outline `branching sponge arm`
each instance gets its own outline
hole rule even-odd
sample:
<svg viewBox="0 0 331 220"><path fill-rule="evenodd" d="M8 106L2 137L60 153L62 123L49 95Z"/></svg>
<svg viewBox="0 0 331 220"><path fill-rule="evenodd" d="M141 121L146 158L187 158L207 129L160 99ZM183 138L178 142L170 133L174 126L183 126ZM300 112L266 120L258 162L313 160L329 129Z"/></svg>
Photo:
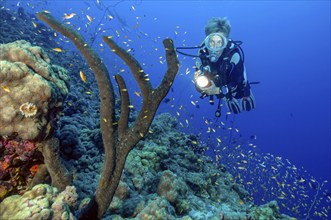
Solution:
<svg viewBox="0 0 331 220"><path fill-rule="evenodd" d="M162 81L160 85L150 93L147 98L143 97L143 103L142 108L138 115L138 116L134 125L129 132L131 136L137 138L132 142L138 141L141 137L145 136L158 108L160 103L167 94L168 93L177 73L179 68L179 64L173 43L172 39L165 39L163 42L166 52L167 70Z"/></svg>
<svg viewBox="0 0 331 220"><path fill-rule="evenodd" d="M147 74L145 73L137 60L123 49L121 48L109 37L104 36L103 39L106 44L110 47L112 51L120 57L126 64L130 69L137 82L142 93L143 97L147 97L151 92L152 88L152 86L148 79Z"/></svg>
<svg viewBox="0 0 331 220"><path fill-rule="evenodd" d="M47 169L50 174L52 181L52 185L60 190L64 190L67 186L72 184L72 176L62 163L61 160L59 150L59 143L58 139L54 138L52 138L39 143L38 144L38 148L41 150L44 157L44 161L47 167Z"/></svg>
<svg viewBox="0 0 331 220"><path fill-rule="evenodd" d="M166 73L161 83L157 89L153 89L148 77L136 59L129 54L123 49L118 46L112 39L113 38L104 36L103 39L113 52L117 55L123 60L130 69L138 84L142 92L143 103L142 107L134 124L131 128L130 127L124 135L122 132L125 129L119 129L119 137L126 137L122 140L131 144L125 146L127 152L129 152L140 139L145 136L157 110L161 102L168 92L174 80L179 68L179 64L173 43L172 39L165 39L163 42L166 51L167 69ZM127 101L122 99L122 105L121 110L128 110L127 104L123 105L124 101L129 104L129 101ZM119 128L124 127L124 121L119 120ZM121 111L121 119L122 117L126 118L124 113L125 112ZM121 92L120 90L121 96L125 94L122 90ZM120 126L121 123L123 126Z"/></svg>
<svg viewBox="0 0 331 220"><path fill-rule="evenodd" d="M68 38L73 42L75 46L85 58L93 72L96 78L98 84L100 95L100 113L101 121L100 119L102 135L106 153L110 148L113 132L114 113L115 97L113 87L107 70L103 62L97 55L89 46L81 36L74 30L62 24L55 19L48 13L42 12L38 12L38 18L46 23L53 29L59 32Z"/></svg>
<svg viewBox="0 0 331 220"><path fill-rule="evenodd" d="M165 39L163 42L165 48L166 54L167 67L167 71L161 83L156 90L155 95L154 93L155 98L161 98L160 102L164 97L165 97L171 87L179 68L179 64L175 50L173 43L171 39Z"/></svg>
<svg viewBox="0 0 331 220"><path fill-rule="evenodd" d="M121 112L120 117L118 121L118 133L120 138L125 132L128 126L129 112L130 108L129 107L130 104L129 97L126 85L124 79L118 74L114 76L119 87L119 91L121 99Z"/></svg>

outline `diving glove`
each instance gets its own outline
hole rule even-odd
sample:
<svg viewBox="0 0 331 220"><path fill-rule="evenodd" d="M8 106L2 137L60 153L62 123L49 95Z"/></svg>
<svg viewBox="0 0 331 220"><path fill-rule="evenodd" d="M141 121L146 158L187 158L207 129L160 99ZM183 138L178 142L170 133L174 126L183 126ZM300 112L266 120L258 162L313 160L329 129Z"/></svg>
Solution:
<svg viewBox="0 0 331 220"><path fill-rule="evenodd" d="M216 86L214 82L211 79L210 83L211 81L211 85L205 88L201 88L202 92L208 95L215 95L220 94L220 88Z"/></svg>

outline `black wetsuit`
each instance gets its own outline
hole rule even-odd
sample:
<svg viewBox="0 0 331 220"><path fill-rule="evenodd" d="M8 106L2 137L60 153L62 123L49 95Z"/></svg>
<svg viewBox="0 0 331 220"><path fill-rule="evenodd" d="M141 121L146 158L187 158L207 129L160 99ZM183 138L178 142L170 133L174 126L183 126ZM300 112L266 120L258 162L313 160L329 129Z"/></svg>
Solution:
<svg viewBox="0 0 331 220"><path fill-rule="evenodd" d="M234 97L238 99L250 95L250 89L246 79L245 73L245 69L244 65L243 56L238 46L234 44L231 40L229 40L227 46L224 50L222 54L216 62L211 62L208 57L208 49L202 48L199 52L199 56L201 60L201 65L199 69L204 73L204 67L209 66L210 68L210 74L212 79L217 87L221 87L227 85L231 92L227 96L228 99ZM237 53L239 56L239 60L236 64L231 61L232 57Z"/></svg>

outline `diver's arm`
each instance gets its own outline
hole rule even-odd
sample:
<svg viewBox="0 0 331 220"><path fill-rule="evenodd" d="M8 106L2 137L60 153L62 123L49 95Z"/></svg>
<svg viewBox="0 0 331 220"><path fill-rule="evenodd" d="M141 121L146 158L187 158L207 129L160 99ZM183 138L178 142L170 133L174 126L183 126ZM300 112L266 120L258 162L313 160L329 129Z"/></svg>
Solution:
<svg viewBox="0 0 331 220"><path fill-rule="evenodd" d="M203 66L202 61L200 57L199 56L196 60L195 70L194 77L194 82L196 90L202 94L212 95L215 94L219 94L219 88L216 87L214 83L214 82L211 81L211 85L210 86L206 88L202 88L197 85L197 78L202 75L206 75L204 74L207 73L207 76L210 71L210 67L209 65L205 66ZM201 50L200 53L202 53Z"/></svg>
<svg viewBox="0 0 331 220"><path fill-rule="evenodd" d="M242 61L240 58L239 52L238 54L237 52L233 54L231 58L230 63L233 63L235 65L239 64L240 61Z"/></svg>
<svg viewBox="0 0 331 220"><path fill-rule="evenodd" d="M202 62L199 56L198 58L197 56L195 68L196 70L197 71L202 69Z"/></svg>
<svg viewBox="0 0 331 220"><path fill-rule="evenodd" d="M232 67L230 74L230 81L228 85L229 88L233 95L237 98L241 98L249 95L250 91L250 90L246 75L246 69L243 61L241 57L238 53L234 53L230 60Z"/></svg>
<svg viewBox="0 0 331 220"><path fill-rule="evenodd" d="M232 55L230 62L231 67L230 68L230 75L229 73L230 78L228 86L231 88L240 87L238 88L239 90L243 89L243 88L247 82L246 77L246 72L244 64L242 59L240 55L237 52Z"/></svg>

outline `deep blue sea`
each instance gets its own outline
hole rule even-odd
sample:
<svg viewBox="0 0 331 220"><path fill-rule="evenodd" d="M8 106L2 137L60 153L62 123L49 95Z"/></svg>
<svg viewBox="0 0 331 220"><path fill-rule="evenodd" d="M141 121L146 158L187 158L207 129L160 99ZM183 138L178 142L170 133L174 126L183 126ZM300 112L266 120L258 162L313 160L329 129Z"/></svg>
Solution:
<svg viewBox="0 0 331 220"><path fill-rule="evenodd" d="M179 54L180 69L173 86L166 99L160 107L159 112L169 112L179 120L182 131L198 135L200 143L207 143L211 147L217 145L220 139L231 147L251 147L262 155L272 155L279 158L302 172L302 177L307 180L313 177L331 191L330 90L330 1L127 1L83 0L72 1L45 0L41 1L2 1L9 8L23 7L27 11L33 13L47 9L55 17L61 20L65 13L76 13L74 17L63 21L75 26L104 60L112 76L118 72L125 78L130 89L133 104L138 110L142 99L135 94L139 89L128 69L121 60L114 55L101 39L102 35L113 35L118 44L128 50L143 66L153 85L158 86L166 70L165 55L162 40L166 38L172 38L176 47L199 46L205 37L204 26L211 17L228 17L232 27L230 38L241 41L245 56L245 64L249 81L261 82L251 87L256 100L256 109L236 115L228 114L226 106L222 106L222 115L219 119L214 116L216 105L210 105L207 99L200 99L192 81L194 72L195 58ZM61 36L57 40L61 48L75 50L72 44ZM198 53L197 49L182 51L194 55ZM224 164L230 159L224 156ZM218 124L223 129L215 129ZM209 155L214 156L212 150Z"/></svg>

